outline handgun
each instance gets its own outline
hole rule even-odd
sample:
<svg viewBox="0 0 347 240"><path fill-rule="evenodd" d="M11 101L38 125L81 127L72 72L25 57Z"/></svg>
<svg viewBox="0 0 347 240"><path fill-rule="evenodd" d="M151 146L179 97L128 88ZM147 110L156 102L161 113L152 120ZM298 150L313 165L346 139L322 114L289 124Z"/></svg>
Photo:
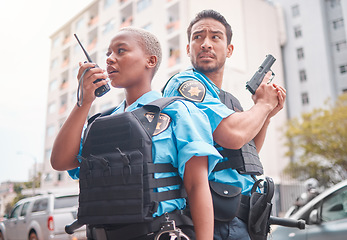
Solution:
<svg viewBox="0 0 347 240"><path fill-rule="evenodd" d="M264 61L253 76L250 81L246 82L246 88L254 95L257 89L261 83L264 77L268 71L272 70L270 69L273 64L276 60L271 54L267 54L265 59ZM271 79L276 75L272 72L272 76Z"/></svg>
<svg viewBox="0 0 347 240"><path fill-rule="evenodd" d="M104 85L100 87L95 90L95 95L96 97L100 97L107 93L110 89L109 85L107 84ZM74 34L75 37L82 49L88 61L89 62L93 62L86 50L84 48L77 36L78 35ZM93 82L94 83L96 83L104 79L98 79ZM99 67L96 63L95 67Z"/></svg>

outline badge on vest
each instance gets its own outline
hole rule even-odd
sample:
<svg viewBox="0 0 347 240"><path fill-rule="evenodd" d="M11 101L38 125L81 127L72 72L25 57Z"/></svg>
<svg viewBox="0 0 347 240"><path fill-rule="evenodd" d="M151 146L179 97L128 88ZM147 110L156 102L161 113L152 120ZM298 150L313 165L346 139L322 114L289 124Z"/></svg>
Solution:
<svg viewBox="0 0 347 240"><path fill-rule="evenodd" d="M179 86L178 91L182 96L189 100L197 102L202 102L204 98L206 93L206 89L204 85L200 82L196 80L189 80L184 82Z"/></svg>
<svg viewBox="0 0 347 240"><path fill-rule="evenodd" d="M170 123L171 119L167 114L161 113L160 113L157 125L155 131L154 130L153 136L157 135L166 130L168 127ZM147 112L145 115L145 116L149 122L152 122L154 117L154 113L152 112Z"/></svg>

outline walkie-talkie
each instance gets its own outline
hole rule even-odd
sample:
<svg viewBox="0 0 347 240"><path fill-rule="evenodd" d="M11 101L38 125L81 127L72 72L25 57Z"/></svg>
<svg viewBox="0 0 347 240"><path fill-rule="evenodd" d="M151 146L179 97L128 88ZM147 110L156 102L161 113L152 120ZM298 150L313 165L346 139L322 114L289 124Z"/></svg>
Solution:
<svg viewBox="0 0 347 240"><path fill-rule="evenodd" d="M95 95L96 97L100 97L107 93L110 89L110 88L108 84L106 84L100 87L95 90ZM82 49L88 61L89 62L93 62L81 43L76 34L74 34L75 37ZM93 82L94 83L98 82L102 80L104 79L98 79ZM96 63L95 67L99 67Z"/></svg>

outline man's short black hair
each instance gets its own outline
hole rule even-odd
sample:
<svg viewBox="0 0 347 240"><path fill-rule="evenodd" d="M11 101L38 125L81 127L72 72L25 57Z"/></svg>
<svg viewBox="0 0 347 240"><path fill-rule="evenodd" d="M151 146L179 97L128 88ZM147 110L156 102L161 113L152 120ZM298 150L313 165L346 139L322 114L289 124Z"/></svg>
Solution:
<svg viewBox="0 0 347 240"><path fill-rule="evenodd" d="M224 25L226 30L227 42L228 46L231 43L232 33L231 27L229 23L226 20L223 15L222 15L218 12L214 10L208 9L210 10L204 10L198 13L195 18L191 21L187 29L188 42L190 42L191 32L193 25L197 23L199 21L203 19L210 18L214 19L214 20L218 21Z"/></svg>

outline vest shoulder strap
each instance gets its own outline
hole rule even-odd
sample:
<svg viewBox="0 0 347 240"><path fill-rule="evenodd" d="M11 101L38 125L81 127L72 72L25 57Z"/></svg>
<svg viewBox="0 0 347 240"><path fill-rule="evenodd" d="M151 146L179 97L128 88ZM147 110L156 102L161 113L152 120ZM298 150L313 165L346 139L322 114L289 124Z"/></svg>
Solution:
<svg viewBox="0 0 347 240"><path fill-rule="evenodd" d="M219 89L220 91L219 95L221 102L225 104L228 108L235 110L233 111L239 111L237 112L243 111L241 104L237 98L230 93L225 91L221 89Z"/></svg>
<svg viewBox="0 0 347 240"><path fill-rule="evenodd" d="M151 136L153 136L159 117L160 112L166 107L174 101L179 100L184 100L184 98L179 96L174 96L176 97L170 97L160 98L153 101L147 104L142 107L137 109L132 112L141 122L150 135ZM100 113L98 113L94 115L88 119L88 125L92 123L96 118L105 116L109 115L113 112L115 108L113 107L111 108L106 110ZM149 121L146 117L145 113L150 112L154 113L154 117L152 121Z"/></svg>

